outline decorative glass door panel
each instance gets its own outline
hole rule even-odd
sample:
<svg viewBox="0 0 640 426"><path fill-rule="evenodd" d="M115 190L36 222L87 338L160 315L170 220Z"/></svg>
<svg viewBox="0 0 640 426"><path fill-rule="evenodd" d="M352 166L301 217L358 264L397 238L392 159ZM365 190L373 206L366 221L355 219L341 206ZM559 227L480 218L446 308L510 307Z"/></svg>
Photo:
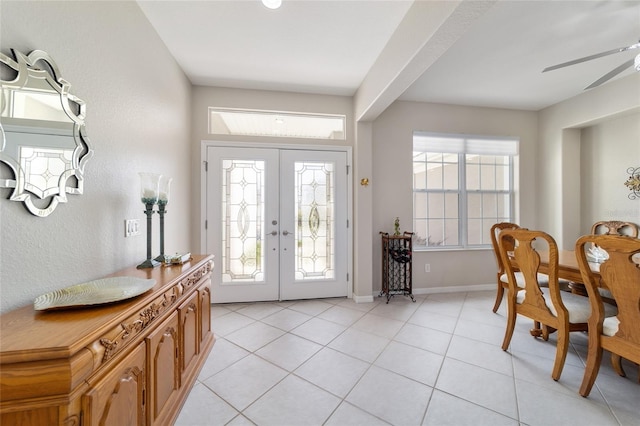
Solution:
<svg viewBox="0 0 640 426"><path fill-rule="evenodd" d="M347 189L346 152L282 150L280 157L281 212L282 225L280 267L280 296L282 300L346 296L348 291L347 274ZM295 229L292 235L285 235L285 230ZM290 222L295 228L288 228Z"/></svg>
<svg viewBox="0 0 640 426"><path fill-rule="evenodd" d="M207 179L207 252L215 255L219 260L213 274L212 299L214 303L346 296L348 291L347 268L347 203L346 152L209 147L207 157L209 168Z"/></svg>
<svg viewBox="0 0 640 426"><path fill-rule="evenodd" d="M207 222L206 251L215 255L216 263L212 277L212 299L213 303L269 300L277 300L279 296L279 242L277 222L279 211L278 183L279 177L278 172L279 154L277 150L209 147L207 153L208 168L207 179Z"/></svg>
<svg viewBox="0 0 640 426"><path fill-rule="evenodd" d="M335 191L334 185L335 177L334 163L295 162L294 166L296 195L295 200L295 208L297 212L297 223L295 235L295 280L332 279L335 275L335 255L334 244L335 226L334 219L335 213L333 196Z"/></svg>
<svg viewBox="0 0 640 426"><path fill-rule="evenodd" d="M264 240L264 230L263 226L264 206L265 160L252 160L222 159L222 265L222 282L261 282L264 278L264 254L262 250L262 244Z"/></svg>

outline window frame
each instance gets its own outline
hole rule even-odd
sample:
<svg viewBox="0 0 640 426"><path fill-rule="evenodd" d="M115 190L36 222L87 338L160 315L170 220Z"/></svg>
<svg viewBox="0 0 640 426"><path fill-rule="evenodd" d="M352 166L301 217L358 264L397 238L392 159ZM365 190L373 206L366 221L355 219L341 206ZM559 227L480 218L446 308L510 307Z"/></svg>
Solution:
<svg viewBox="0 0 640 426"><path fill-rule="evenodd" d="M292 111L218 107L208 106L208 135L250 137L261 137L285 139L324 140L331 141L346 141L347 135L347 118L346 114L303 112ZM288 123L290 121L308 120L303 127L314 127L312 121L316 121L316 126L323 121L340 121L340 129L336 128L328 135L304 133L298 133L292 129L288 129ZM252 117L251 130L243 129L241 123L236 123L236 126L231 127L224 121L224 115L238 119ZM218 120L222 122L227 130L216 130ZM292 127L300 129L301 122L296 125L292 124Z"/></svg>
<svg viewBox="0 0 640 426"><path fill-rule="evenodd" d="M513 221L515 214L515 175L516 159L519 154L519 138L475 135L448 134L416 131L413 136L412 177L412 218L414 230L417 229L416 222L416 194L457 194L458 198L457 218L458 224L458 245L419 245L414 242L413 247L415 251L439 251L485 249L492 247L490 241L483 244L472 244L468 243L469 221L469 196L473 194L493 194L497 196L508 195L508 218L496 213L499 221ZM442 188L430 189L424 184L424 188L416 189L415 158L420 154L429 154L427 153L445 155L457 154L457 170L458 189L448 189L443 181ZM467 174L467 169L470 164L466 158L470 154L493 156L504 156L508 158L508 190L488 189L468 189ZM425 149L416 149L416 137L432 138L452 142L453 148L440 151ZM469 146L475 143L476 147L486 143L485 152L469 152ZM509 144L510 149L500 152L502 143ZM428 204L426 205L424 218L419 219L429 220ZM420 236L426 238L428 243L430 235ZM480 219L485 218L483 210ZM441 220L447 220L446 213ZM429 163L425 157L424 164Z"/></svg>

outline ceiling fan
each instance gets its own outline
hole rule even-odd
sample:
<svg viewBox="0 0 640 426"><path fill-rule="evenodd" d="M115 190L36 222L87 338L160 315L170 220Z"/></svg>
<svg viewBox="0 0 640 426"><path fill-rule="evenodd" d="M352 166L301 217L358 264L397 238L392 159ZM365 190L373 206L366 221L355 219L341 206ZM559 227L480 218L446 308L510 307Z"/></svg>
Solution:
<svg viewBox="0 0 640 426"><path fill-rule="evenodd" d="M640 40L639 42L625 47L614 49L596 54L580 58L545 68L542 73L573 65L588 61L613 54L626 51L640 48ZM585 90L599 86L632 66L634 67L636 71L640 71L640 53L634 58L630 59L603 76L584 89Z"/></svg>

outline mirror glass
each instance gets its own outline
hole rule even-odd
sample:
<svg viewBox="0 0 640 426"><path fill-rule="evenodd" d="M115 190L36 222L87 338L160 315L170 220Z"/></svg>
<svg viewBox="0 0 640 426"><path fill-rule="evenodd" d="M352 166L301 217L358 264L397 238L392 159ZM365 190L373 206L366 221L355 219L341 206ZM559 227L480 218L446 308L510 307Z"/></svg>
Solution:
<svg viewBox="0 0 640 426"><path fill-rule="evenodd" d="M12 188L9 200L22 202L29 211L35 215L45 217L52 213L58 204L67 202L67 194L82 194L84 166L93 153L86 135L84 120L85 116L85 103L69 93L70 84L61 77L58 67L46 52L36 50L26 55L12 49L13 58L0 52L0 161L8 167L10 176L0 175L0 188Z"/></svg>

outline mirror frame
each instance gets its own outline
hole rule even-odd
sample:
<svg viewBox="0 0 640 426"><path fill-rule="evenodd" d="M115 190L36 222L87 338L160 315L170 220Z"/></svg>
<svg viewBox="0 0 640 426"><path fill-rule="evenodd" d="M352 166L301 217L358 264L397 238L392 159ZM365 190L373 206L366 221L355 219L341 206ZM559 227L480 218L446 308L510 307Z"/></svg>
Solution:
<svg viewBox="0 0 640 426"><path fill-rule="evenodd" d="M67 203L67 194L83 194L84 167L94 153L89 143L85 127L86 106L84 101L69 93L70 84L62 78L58 66L46 52L37 49L26 55L12 48L13 58L0 52L0 66L5 66L17 73L15 79L8 81L0 79L1 98L0 109L0 161L8 166L13 173L13 179L0 178L0 188L13 188L8 200L23 202L28 211L39 217L45 217L51 214L59 203ZM33 140L43 140L55 144L55 131L49 135L47 130L51 125L50 117L24 117L16 119L13 114L13 105L15 93L38 93L59 97L61 111L57 111L66 121L62 123L54 123L54 127L68 127L72 134L63 136L72 137L75 146L72 150L65 146L29 146L16 143L15 150L20 155L12 155L6 133L21 134ZM46 189L30 179L30 167L36 170L37 166L45 171L32 174L44 178ZM22 148L28 148L33 156L28 159L22 152ZM51 169L47 158L53 158ZM38 151L49 151L44 153Z"/></svg>

